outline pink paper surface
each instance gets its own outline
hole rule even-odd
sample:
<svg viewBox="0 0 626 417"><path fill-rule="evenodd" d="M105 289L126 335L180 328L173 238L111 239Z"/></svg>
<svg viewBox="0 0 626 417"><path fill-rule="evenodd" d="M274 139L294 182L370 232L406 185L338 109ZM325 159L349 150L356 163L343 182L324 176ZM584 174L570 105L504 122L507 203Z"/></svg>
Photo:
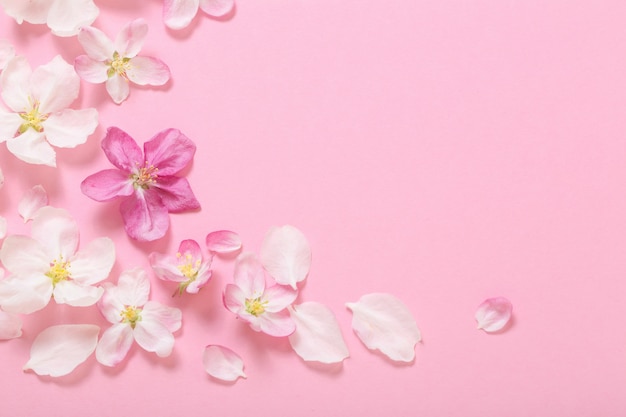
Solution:
<svg viewBox="0 0 626 417"><path fill-rule="evenodd" d="M253 416L623 416L626 412L626 7L625 1L541 0L430 1L414 0L238 0L235 12L225 19L212 19L201 13L185 31L166 30L161 20L162 1L102 0L96 26L112 36L129 20L143 16L151 28L142 53L164 59L174 78L163 88L132 88L128 102L115 106L101 86L84 83L75 107L97 107L101 125L85 146L58 152L58 169L30 166L16 159L1 144L0 165L7 179L0 193L0 214L8 218L8 234L29 233L15 209L24 191L39 183L47 189L51 205L68 209L79 221L83 244L103 235L114 239L118 254L111 280L126 268L149 267L147 256L151 251L174 252L182 239L203 240L212 230L231 229L241 234L245 249L258 252L265 232L273 225L292 224L308 236L314 263L298 300L323 302L336 313L351 355L342 366L307 365L291 350L288 341L256 333L222 307L221 291L232 280L233 258L216 259L212 281L197 295L171 298L173 285L153 279L152 298L183 310L183 322L172 356L163 360L134 346L126 360L115 369L102 368L92 357L69 376L53 379L21 372L34 337L50 324L92 323L108 327L96 308L74 308L54 305L25 318L23 338L0 343L2 415L59 416ZM202 205L202 211L172 215L168 236L152 244L134 242L125 235L117 203L96 203L81 194L79 184L88 175L110 166L98 145L107 127L118 126L142 143L164 128L177 127L198 144L198 152L187 176ZM396 294L411 310L423 335L413 365L397 365L366 349L350 329L351 314L343 305L373 291ZM0 38L7 38L35 67L60 54L69 62L84 52L75 38L54 38L45 26L19 25L0 11ZM248 378L232 384L216 382L202 370L202 350L207 343L228 346L243 357ZM513 323L506 331L491 335L475 329L474 311L485 298L505 295L513 304Z"/></svg>

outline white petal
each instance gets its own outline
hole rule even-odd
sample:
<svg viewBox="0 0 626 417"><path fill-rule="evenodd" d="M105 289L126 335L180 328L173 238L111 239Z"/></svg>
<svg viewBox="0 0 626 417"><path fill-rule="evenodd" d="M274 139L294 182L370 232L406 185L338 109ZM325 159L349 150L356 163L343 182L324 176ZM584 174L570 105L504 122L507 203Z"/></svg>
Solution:
<svg viewBox="0 0 626 417"><path fill-rule="evenodd" d="M106 366L115 366L125 358L134 340L132 330L130 325L126 323L117 323L104 331L96 349L96 358L99 363Z"/></svg>
<svg viewBox="0 0 626 417"><path fill-rule="evenodd" d="M380 293L364 295L357 303L347 303L346 305L353 313L352 327L356 334L369 349L378 349L391 359L396 361L411 362L415 356L414 346L421 340L421 334L409 309L396 297L390 294Z"/></svg>
<svg viewBox="0 0 626 417"><path fill-rule="evenodd" d="M115 261L115 246L112 240L106 237L102 237L95 240L79 251L71 261L71 278L82 285L93 285L107 278L112 268Z"/></svg>
<svg viewBox="0 0 626 417"><path fill-rule="evenodd" d="M18 204L18 213L23 218L25 223L33 219L36 212L41 208L48 205L48 197L46 192L42 185L36 185L25 193Z"/></svg>
<svg viewBox="0 0 626 417"><path fill-rule="evenodd" d="M512 313L512 305L510 301L503 297L496 297L485 300L478 308L476 312L475 317L478 323L478 329L482 329L487 332L495 332L501 330L510 320Z"/></svg>
<svg viewBox="0 0 626 417"><path fill-rule="evenodd" d="M121 312L127 307L119 298L118 293L118 288L109 282L106 282L101 285L105 290L97 305L102 314L110 323L115 324L122 322Z"/></svg>
<svg viewBox="0 0 626 417"><path fill-rule="evenodd" d="M41 244L41 243L27 236L15 235L11 235L5 239L0 250L0 259L7 270L13 274L25 276L36 275L44 275L49 269L49 264L51 260Z"/></svg>
<svg viewBox="0 0 626 417"><path fill-rule="evenodd" d="M39 24L47 23L46 22L49 10L54 0L30 0L26 1L14 0L1 0L0 4L4 9L7 15L13 17L20 25L24 20L30 23Z"/></svg>
<svg viewBox="0 0 626 417"><path fill-rule="evenodd" d="M56 0L50 9L47 19L47 24L55 35L67 37L76 35L79 31L81 27L89 26L97 17L99 13L99 9L95 5L92 0Z"/></svg>
<svg viewBox="0 0 626 417"><path fill-rule="evenodd" d="M116 104L119 104L126 100L129 94L129 82L117 74L115 74L106 81L106 89L110 96Z"/></svg>
<svg viewBox="0 0 626 417"><path fill-rule="evenodd" d="M20 318L16 315L2 311L0 311L0 339L3 340L17 338L22 335L22 322Z"/></svg>
<svg viewBox="0 0 626 417"><path fill-rule="evenodd" d="M96 28L92 27L84 27L78 34L77 39L85 51L88 57L96 61L105 61L112 58L115 51L115 48L113 43L103 32Z"/></svg>
<svg viewBox="0 0 626 417"><path fill-rule="evenodd" d="M0 280L0 306L7 312L19 314L29 314L42 309L49 303L52 293L53 288L52 281L43 274L38 276L24 277L14 276Z"/></svg>
<svg viewBox="0 0 626 417"><path fill-rule="evenodd" d="M24 370L32 370L39 375L49 375L55 377L66 375L70 373L93 353L97 344L100 329L97 325L81 324L71 324L53 326L46 329L37 336L32 345L30 359L24 366Z"/></svg>
<svg viewBox="0 0 626 417"><path fill-rule="evenodd" d="M237 258L234 269L234 282L243 292L246 298L257 298L263 295L265 288L265 278L263 269L255 254L251 252L241 253Z"/></svg>
<svg viewBox="0 0 626 417"><path fill-rule="evenodd" d="M247 377L243 371L244 363L241 357L236 353L230 349L219 345L207 345L203 354L203 363L205 371L211 376L224 381L235 381L240 377L245 378Z"/></svg>
<svg viewBox="0 0 626 417"><path fill-rule="evenodd" d="M325 363L337 363L342 361L349 356L349 352L342 335L341 330L332 311L327 307L322 304L314 302L308 302L288 308L296 326L296 331L288 337L292 347L297 354L306 361L315 361Z"/></svg>
<svg viewBox="0 0 626 417"><path fill-rule="evenodd" d="M142 18L138 18L127 24L118 34L115 41L115 49L122 57L133 58L140 52L149 29L146 21Z"/></svg>
<svg viewBox="0 0 626 417"><path fill-rule="evenodd" d="M136 342L145 350L149 352L155 352L160 357L166 357L171 354L174 344L174 338L171 332L167 329L165 325L157 321L147 320L142 316L142 320L137 322L133 334Z"/></svg>
<svg viewBox="0 0 626 417"><path fill-rule="evenodd" d="M275 279L277 283L284 285L290 285L292 288L297 289L297 283L305 279L309 271L311 263L311 250L308 242L305 236L296 228L286 224L285 226L272 228L266 235L261 247L260 256L261 262L270 275Z"/></svg>
<svg viewBox="0 0 626 417"><path fill-rule="evenodd" d="M54 300L59 304L66 304L77 307L84 307L96 304L101 297L104 291L102 287L86 286L82 286L75 283L72 281L68 280L57 283L53 291Z"/></svg>
<svg viewBox="0 0 626 417"><path fill-rule="evenodd" d="M18 113L6 112L0 109L0 143L5 141L16 136L18 130L24 121L19 115Z"/></svg>
<svg viewBox="0 0 626 417"><path fill-rule="evenodd" d="M66 148L73 148L86 142L88 136L94 132L98 124L98 113L96 109L91 108L77 110L71 109L66 109L58 113L52 114L42 125L47 139L50 144L57 147Z"/></svg>
<svg viewBox="0 0 626 417"><path fill-rule="evenodd" d="M60 261L59 256L62 256L65 261L70 260L75 253L78 245L79 237L78 225L74 219L67 210L49 206L45 206L38 210L33 221L31 229L31 236L37 241L41 243L51 257L50 262L55 259Z"/></svg>
<svg viewBox="0 0 626 417"><path fill-rule="evenodd" d="M159 322L167 328L170 332L174 332L180 329L182 324L182 313L180 309L163 305L154 301L148 301L143 308L141 315L143 320Z"/></svg>
<svg viewBox="0 0 626 417"><path fill-rule="evenodd" d="M4 69L7 64L15 55L14 49L12 45L5 39L0 39L0 70Z"/></svg>
<svg viewBox="0 0 626 417"><path fill-rule="evenodd" d="M31 87L33 96L40 104L39 108L41 113L52 113L60 111L68 107L78 96L80 85L80 79L76 73L72 65L68 64L60 55L56 55L50 62L35 69L32 74L31 79Z"/></svg>
<svg viewBox="0 0 626 417"><path fill-rule="evenodd" d="M12 110L16 112L20 112L29 109L30 105L29 101L30 89L30 78L32 73L31 68L27 60L24 56L16 56L7 63L0 77L0 94L5 104Z"/></svg>
<svg viewBox="0 0 626 417"><path fill-rule="evenodd" d="M45 135L32 129L28 129L22 134L15 138L7 140L7 149L18 158L25 162L32 164L48 165L49 166L56 167L56 154L54 150L45 139Z"/></svg>
<svg viewBox="0 0 626 417"><path fill-rule="evenodd" d="M199 0L164 0L163 16L164 22L166 26L172 29L181 29L188 26L197 13L199 5Z"/></svg>
<svg viewBox="0 0 626 417"><path fill-rule="evenodd" d="M240 236L235 232L224 230L216 231L209 233L206 237L206 246L210 252L221 254L225 254L235 252L241 249L242 243Z"/></svg>
<svg viewBox="0 0 626 417"><path fill-rule="evenodd" d="M139 307L137 306L142 306L148 301L150 290L150 282L148 276L144 270L140 268L135 268L122 272L119 278L117 286L117 295L120 301L125 305Z"/></svg>
<svg viewBox="0 0 626 417"><path fill-rule="evenodd" d="M2 239L6 236L7 228L7 222L5 217L0 216L0 239Z"/></svg>
<svg viewBox="0 0 626 417"><path fill-rule="evenodd" d="M231 11L234 6L234 0L200 0L200 7L203 11L209 15L214 16L222 16L226 14Z"/></svg>

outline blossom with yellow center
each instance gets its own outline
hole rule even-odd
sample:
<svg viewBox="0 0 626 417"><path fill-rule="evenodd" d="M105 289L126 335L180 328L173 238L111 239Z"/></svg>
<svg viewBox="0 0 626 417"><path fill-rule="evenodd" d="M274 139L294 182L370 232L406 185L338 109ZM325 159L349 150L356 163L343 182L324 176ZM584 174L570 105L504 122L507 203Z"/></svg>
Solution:
<svg viewBox="0 0 626 417"><path fill-rule="evenodd" d="M268 301L261 301L260 297L253 299L245 299L245 310L250 314L257 317L265 312L265 307L268 303Z"/></svg>
<svg viewBox="0 0 626 417"><path fill-rule="evenodd" d="M69 261L63 261L63 257L60 256L59 260L55 259L51 262L49 271L45 275L52 279L53 286L56 286L59 282L67 280L71 278L71 274L69 270L71 265Z"/></svg>
<svg viewBox="0 0 626 417"><path fill-rule="evenodd" d="M136 163L137 167L138 167L137 171L130 175L133 182L133 186L137 189L141 188L143 189L147 189L156 183L158 168L153 165L146 165L149 163L145 162L145 165L139 169L139 163Z"/></svg>
<svg viewBox="0 0 626 417"><path fill-rule="evenodd" d="M31 128L37 132L43 132L43 124L48 118L50 114L44 114L40 113L39 108L39 102L35 102L31 105L31 109L27 111L18 113L19 115L24 121L18 129L18 133L21 134L25 132ZM31 101L29 97L29 102Z"/></svg>
<svg viewBox="0 0 626 417"><path fill-rule="evenodd" d="M142 309L132 306L126 306L125 309L120 312L120 316L122 317L122 322L127 323L134 329L138 321L141 321L141 315Z"/></svg>
<svg viewBox="0 0 626 417"><path fill-rule="evenodd" d="M121 56L116 50L113 55L113 59L108 62L109 67L107 71L107 76L110 78L116 74L127 80L128 80L127 71L131 70L131 58Z"/></svg>
<svg viewBox="0 0 626 417"><path fill-rule="evenodd" d="M198 243L190 238L180 243L177 253L173 255L160 254L154 252L149 255L150 262L155 275L162 280L175 282L179 285L173 295L180 295L184 292L195 294L207 283L211 276L211 257L205 258Z"/></svg>

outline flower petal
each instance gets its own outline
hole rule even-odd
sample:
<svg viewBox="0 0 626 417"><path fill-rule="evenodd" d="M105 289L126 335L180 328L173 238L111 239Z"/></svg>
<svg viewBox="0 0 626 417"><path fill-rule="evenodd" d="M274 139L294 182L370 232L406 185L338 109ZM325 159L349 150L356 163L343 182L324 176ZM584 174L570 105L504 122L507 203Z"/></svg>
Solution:
<svg viewBox="0 0 626 417"><path fill-rule="evenodd" d="M53 291L53 297L57 304L67 304L76 307L86 307L96 304L101 297L104 291L101 287L97 287L85 285L80 285L69 280L64 280L56 284Z"/></svg>
<svg viewBox="0 0 626 417"><path fill-rule="evenodd" d="M153 57L137 56L130 60L131 65L126 74L129 80L134 83L140 85L145 85L160 86L165 84L169 80L171 75L169 67L161 60Z"/></svg>
<svg viewBox="0 0 626 417"><path fill-rule="evenodd" d="M341 330L333 312L327 307L322 304L314 302L308 302L294 306L289 309L292 318L296 325L296 331L288 337L292 347L297 354L306 361L315 361L325 363L337 363L342 361L350 355L342 335Z"/></svg>
<svg viewBox="0 0 626 417"><path fill-rule="evenodd" d="M18 203L18 213L23 218L25 223L33 219L36 212L41 208L48 205L48 197L46 192L42 185L36 185L26 192Z"/></svg>
<svg viewBox="0 0 626 417"><path fill-rule="evenodd" d="M38 164L56 167L56 154L54 150L45 139L45 135L32 129L29 129L20 135L14 138L7 140L7 149L18 158L25 162L32 164Z"/></svg>
<svg viewBox="0 0 626 417"><path fill-rule="evenodd" d="M262 266L253 252L247 252L239 255L236 261L234 271L234 282L243 292L246 298L254 299L262 296L265 289L265 279Z"/></svg>
<svg viewBox="0 0 626 417"><path fill-rule="evenodd" d="M162 131L157 134L144 144L144 148L145 158L148 165L153 165L159 169L158 173L159 177L164 177L176 174L187 166L193 159L196 149L195 143L177 129L170 128Z"/></svg>
<svg viewBox="0 0 626 417"><path fill-rule="evenodd" d="M31 347L31 353L29 361L24 366L24 370L32 370L39 375L48 375L57 377L69 374L79 365L85 361L94 351L98 342L99 326L87 324L68 324L49 327L40 333L35 339Z"/></svg>
<svg viewBox="0 0 626 417"><path fill-rule="evenodd" d="M291 335L296 329L295 323L290 316L288 310L284 310L276 313L266 312L258 316L258 323L260 331L274 337L283 337Z"/></svg>
<svg viewBox="0 0 626 417"><path fill-rule="evenodd" d="M225 307L230 311L235 314L239 314L243 307L245 302L246 297L241 288L236 285L232 284L227 284L224 291L223 296L223 302Z"/></svg>
<svg viewBox="0 0 626 417"><path fill-rule="evenodd" d="M244 362L240 356L230 349L223 346L215 345L207 345L203 353L203 359L202 359L205 371L213 377L225 381L236 381L239 377L246 378L247 377L243 370L244 366Z"/></svg>
<svg viewBox="0 0 626 417"><path fill-rule="evenodd" d="M110 282L106 282L102 284L104 292L97 305L101 313L109 323L116 324L122 322L122 317L120 313L126 308L125 303L119 298L124 298L124 295L120 296L118 288Z"/></svg>
<svg viewBox="0 0 626 417"><path fill-rule="evenodd" d="M0 311L0 339L3 340L11 339L20 337L22 334L22 322L20 318L16 315L2 311Z"/></svg>
<svg viewBox="0 0 626 417"><path fill-rule="evenodd" d="M178 266L177 259L172 256L154 252L149 254L149 261L155 275L160 279L166 281L179 282L183 282L187 280L187 277L183 275Z"/></svg>
<svg viewBox="0 0 626 417"><path fill-rule="evenodd" d="M228 230L223 230L219 231L210 232L206 237L206 245L209 251L213 253L225 254L235 252L241 249L242 243L240 236L236 233Z"/></svg>
<svg viewBox="0 0 626 417"><path fill-rule="evenodd" d="M71 109L66 109L58 113L52 114L42 125L48 141L53 146L64 148L73 148L81 144L85 143L89 135L93 134L98 124L98 113L96 109L91 108L77 110Z"/></svg>
<svg viewBox="0 0 626 417"><path fill-rule="evenodd" d="M88 26L82 28L78 34L77 38L89 58L96 61L105 61L111 59L115 51L115 47L112 41L100 30L94 27Z"/></svg>
<svg viewBox="0 0 626 417"><path fill-rule="evenodd" d="M93 59L87 55L81 55L76 57L74 63L74 69L81 79L91 83L98 84L107 81L108 77L107 71L109 67L105 62Z"/></svg>
<svg viewBox="0 0 626 417"><path fill-rule="evenodd" d="M262 298L267 301L265 308L266 311L271 312L277 312L282 310L293 303L297 297L298 292L289 287L278 285L274 285L266 289Z"/></svg>
<svg viewBox="0 0 626 417"><path fill-rule="evenodd" d="M206 13L211 16L219 17L224 15L231 11L234 6L234 0L200 0L200 8Z"/></svg>
<svg viewBox="0 0 626 417"><path fill-rule="evenodd" d="M178 253L183 257L190 256L192 260L202 260L202 251L199 244L195 240L191 239L186 239L181 242L178 249Z"/></svg>
<svg viewBox="0 0 626 417"><path fill-rule="evenodd" d="M7 221L5 217L0 216L0 239L2 239L6 236L7 228Z"/></svg>
<svg viewBox="0 0 626 417"><path fill-rule="evenodd" d="M106 80L106 89L108 93L112 99L116 104L119 104L126 100L129 95L130 90L129 87L129 82L125 79L117 74L115 74Z"/></svg>
<svg viewBox="0 0 626 417"><path fill-rule="evenodd" d="M132 180L129 179L129 174L117 169L108 169L91 175L81 182L81 192L93 200L102 202L111 200L121 196L130 196L135 192Z"/></svg>
<svg viewBox="0 0 626 417"><path fill-rule="evenodd" d="M107 278L112 268L115 261L115 246L112 240L106 237L101 237L91 242L80 250L71 260L71 279L81 285L93 285Z"/></svg>
<svg viewBox="0 0 626 417"><path fill-rule="evenodd" d="M421 334L408 308L396 297L390 294L380 293L364 295L357 303L347 303L346 305L353 313L352 327L356 334L369 349L378 349L391 359L396 361L411 362L415 356L415 344L421 340Z"/></svg>
<svg viewBox="0 0 626 417"><path fill-rule="evenodd" d="M55 35L60 36L67 37L76 35L82 27L86 27L93 23L99 14L99 10L95 5L92 0L55 0L50 8L47 19L47 24Z"/></svg>
<svg viewBox="0 0 626 417"><path fill-rule="evenodd" d="M155 352L160 357L166 357L171 354L175 341L172 334L165 325L157 321L143 319L137 322L133 333L136 342L145 350L149 352Z"/></svg>
<svg viewBox="0 0 626 417"><path fill-rule="evenodd" d="M32 238L41 243L47 249L48 253L52 258L49 262L61 256L66 260L71 259L75 253L78 246L79 238L79 232L78 225L73 217L64 209L46 206L38 210L32 224L31 231Z"/></svg>
<svg viewBox="0 0 626 417"><path fill-rule="evenodd" d="M53 113L68 108L78 96L80 85L80 79L76 73L72 65L68 64L59 54L48 63L35 69L32 74L31 79L31 87L33 98L39 102L39 110L43 113Z"/></svg>
<svg viewBox="0 0 626 417"><path fill-rule="evenodd" d="M169 215L167 209L157 194L149 190L146 192L138 192L133 195L122 202L120 209L124 222L125 230L130 237L139 241L152 241L163 237L166 233L169 227Z"/></svg>
<svg viewBox="0 0 626 417"><path fill-rule="evenodd" d="M142 47L148 32L148 24L144 19L138 18L128 23L118 34L115 41L115 50L123 57L133 58L138 54ZM110 58L113 55L109 55Z"/></svg>
<svg viewBox="0 0 626 417"><path fill-rule="evenodd" d="M53 289L52 280L42 274L25 277L15 276L0 280L0 305L4 311L19 314L29 314L42 309L49 303Z"/></svg>
<svg viewBox="0 0 626 417"><path fill-rule="evenodd" d="M16 112L20 112L29 109L30 105L29 101L30 89L30 78L32 73L31 68L25 56L16 56L7 63L0 77L0 93L3 101L10 109Z"/></svg>
<svg viewBox="0 0 626 417"><path fill-rule="evenodd" d="M181 29L188 26L197 13L199 5L199 0L164 0L163 19L166 26L172 29Z"/></svg>
<svg viewBox="0 0 626 417"><path fill-rule="evenodd" d="M163 305L154 301L148 301L143 307L141 315L143 321L152 321L157 322L163 325L172 333L180 329L182 325L182 313L180 309Z"/></svg>
<svg viewBox="0 0 626 417"><path fill-rule="evenodd" d="M7 15L15 19L20 25L24 20L30 23L39 24L46 23L47 16L53 0L18 1L10 0L1 0L0 3Z"/></svg>
<svg viewBox="0 0 626 417"><path fill-rule="evenodd" d="M134 340L133 333L130 325L126 323L117 323L104 331L95 351L97 361L103 365L111 367L116 365L124 359L131 347Z"/></svg>
<svg viewBox="0 0 626 417"><path fill-rule="evenodd" d="M301 231L294 227L289 225L279 227L273 227L266 235L261 247L260 258L263 266L268 272L279 284L290 285L293 289L297 289L297 283L305 279L309 271L311 263L311 250L308 241Z"/></svg>
<svg viewBox="0 0 626 417"><path fill-rule="evenodd" d="M150 283L147 273L141 268L134 268L122 272L118 280L117 289L117 295L119 299L124 305L137 307L142 306L147 303L150 291Z"/></svg>
<svg viewBox="0 0 626 417"><path fill-rule="evenodd" d="M0 39L0 70L4 69L8 62L15 56L15 52L13 46L5 39Z"/></svg>
<svg viewBox="0 0 626 417"><path fill-rule="evenodd" d="M27 236L15 235L7 237L2 244L0 251L0 260L6 269L15 275L25 276L36 275L43 275L48 271L50 261L49 257L41 243Z"/></svg>
<svg viewBox="0 0 626 417"><path fill-rule="evenodd" d="M200 204L196 198L186 178L182 178L173 176L167 176L163 177L159 177L153 188L158 194L161 200L161 203L167 208L168 212L172 212L176 213L200 208Z"/></svg>
<svg viewBox="0 0 626 417"><path fill-rule="evenodd" d="M133 138L124 131L117 127L108 127L105 137L100 144L108 160L117 168L130 174L132 172L137 169L137 165L143 164L144 158L141 150Z"/></svg>
<svg viewBox="0 0 626 417"><path fill-rule="evenodd" d="M18 113L11 113L0 110L0 143L14 137L18 131L18 130L24 121L19 115Z"/></svg>
<svg viewBox="0 0 626 417"><path fill-rule="evenodd" d="M487 332L495 332L502 329L510 320L512 313L512 305L510 301L503 297L494 297L486 300L479 306L476 312L475 317L478 323L478 329L482 329Z"/></svg>

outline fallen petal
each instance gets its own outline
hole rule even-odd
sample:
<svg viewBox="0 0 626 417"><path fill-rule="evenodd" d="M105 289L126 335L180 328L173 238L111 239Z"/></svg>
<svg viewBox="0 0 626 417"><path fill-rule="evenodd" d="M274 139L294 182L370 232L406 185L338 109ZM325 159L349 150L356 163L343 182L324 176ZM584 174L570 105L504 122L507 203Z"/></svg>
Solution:
<svg viewBox="0 0 626 417"><path fill-rule="evenodd" d="M18 204L18 213L23 218L25 223L33 219L36 212L41 208L48 205L48 197L46 192L42 185L37 185L26 192Z"/></svg>
<svg viewBox="0 0 626 417"><path fill-rule="evenodd" d="M217 345L207 345L203 354L203 364L206 372L213 377L225 381L236 381L239 377L246 378L247 377L243 370L244 363L241 357L236 353L228 348Z"/></svg>
<svg viewBox="0 0 626 417"><path fill-rule="evenodd" d="M272 228L266 235L261 247L260 254L260 259L263 266L268 272L279 284L291 286L293 289L297 289L297 283L305 279L309 271L311 263L311 250L308 241L301 231L293 226L285 225L286 226Z"/></svg>
<svg viewBox="0 0 626 417"><path fill-rule="evenodd" d="M206 237L206 244L209 252L221 254L225 254L235 252L241 249L242 243L240 236L235 232L224 230L216 231L209 233Z"/></svg>
<svg viewBox="0 0 626 417"><path fill-rule="evenodd" d="M414 346L421 340L421 334L409 309L396 297L390 294L382 293L365 294L357 303L347 303L346 305L353 313L352 327L359 339L370 349L378 349L392 360L406 362L411 362L415 356Z"/></svg>
<svg viewBox="0 0 626 417"><path fill-rule="evenodd" d="M482 329L487 332L494 332L502 329L510 320L512 312L512 305L510 301L503 297L496 297L485 300L478 308L476 312L475 317L478 323L478 329Z"/></svg>

